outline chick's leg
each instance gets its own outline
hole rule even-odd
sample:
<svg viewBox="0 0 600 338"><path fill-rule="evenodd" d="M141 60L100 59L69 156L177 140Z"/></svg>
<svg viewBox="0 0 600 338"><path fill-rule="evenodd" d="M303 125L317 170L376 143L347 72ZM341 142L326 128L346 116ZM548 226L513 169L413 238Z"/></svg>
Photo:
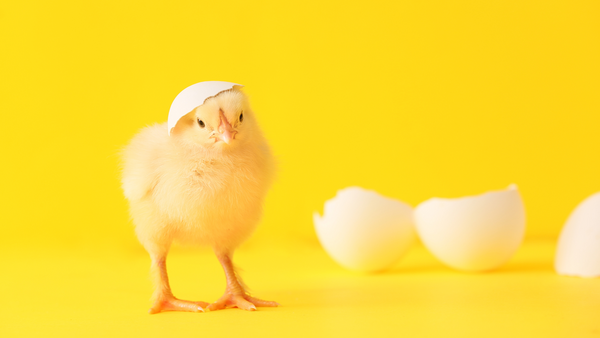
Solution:
<svg viewBox="0 0 600 338"><path fill-rule="evenodd" d="M208 306L208 309L212 311L227 308L237 307L244 310L255 311L257 306L262 307L276 307L280 304L272 301L266 301L250 296L243 287L237 275L229 254L221 253L217 253L217 257L222 266L225 273L227 284L225 294L218 300Z"/></svg>
<svg viewBox="0 0 600 338"><path fill-rule="evenodd" d="M176 311L199 312L204 312L203 308L207 307L209 304L205 302L196 302L177 299L173 295L169 283L166 268L166 254L164 255L152 256L152 276L156 287L153 296L153 304L149 311L150 315L164 311Z"/></svg>

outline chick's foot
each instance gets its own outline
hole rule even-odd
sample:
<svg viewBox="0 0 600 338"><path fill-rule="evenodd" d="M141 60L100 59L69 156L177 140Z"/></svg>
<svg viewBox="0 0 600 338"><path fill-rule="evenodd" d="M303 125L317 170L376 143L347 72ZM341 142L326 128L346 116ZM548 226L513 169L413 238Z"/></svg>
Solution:
<svg viewBox="0 0 600 338"><path fill-rule="evenodd" d="M173 311L196 312L204 312L204 308L209 307L209 303L198 301L197 302L193 301L182 300L172 297L169 297L156 300L152 306L149 311L150 314L153 314L165 311Z"/></svg>
<svg viewBox="0 0 600 338"><path fill-rule="evenodd" d="M213 311L218 310L226 308L231 308L236 307L245 310L251 311L255 311L257 307L276 307L280 305L276 302L262 300L248 295L243 293L235 293L227 291L220 299L213 303L208 306L209 311Z"/></svg>

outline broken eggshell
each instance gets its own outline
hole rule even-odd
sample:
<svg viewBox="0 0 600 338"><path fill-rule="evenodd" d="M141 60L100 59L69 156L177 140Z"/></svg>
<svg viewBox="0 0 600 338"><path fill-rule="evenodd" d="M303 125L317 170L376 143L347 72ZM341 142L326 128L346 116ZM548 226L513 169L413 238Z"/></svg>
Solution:
<svg viewBox="0 0 600 338"><path fill-rule="evenodd" d="M216 81L207 81L203 82L197 83L186 88L178 94L171 105L168 117L168 133L171 134L171 130L175 127L178 121L197 107L201 105L209 98L215 96L224 91L231 89L235 86L243 87L243 85L228 82Z"/></svg>
<svg viewBox="0 0 600 338"><path fill-rule="evenodd" d="M596 277L600 276L600 193L596 193L585 200L575 209L568 219L560 235L558 243L555 261L555 268L558 274L583 277Z"/></svg>
<svg viewBox="0 0 600 338"><path fill-rule="evenodd" d="M324 216L314 213L314 223L317 235L326 252L340 265L351 270L366 272L372 272L381 271L391 267L395 263L405 254L416 238L413 220L413 211L410 206L399 201L381 196L375 192L356 187L351 187L339 191L335 197L325 203Z"/></svg>
<svg viewBox="0 0 600 338"><path fill-rule="evenodd" d="M525 229L525 209L520 195L517 189L513 184L508 190L488 192L482 195L455 199L434 198L420 204L415 210L415 221L417 232L424 244L440 261L453 268L466 271L485 271L495 269L507 262L516 251L523 240Z"/></svg>

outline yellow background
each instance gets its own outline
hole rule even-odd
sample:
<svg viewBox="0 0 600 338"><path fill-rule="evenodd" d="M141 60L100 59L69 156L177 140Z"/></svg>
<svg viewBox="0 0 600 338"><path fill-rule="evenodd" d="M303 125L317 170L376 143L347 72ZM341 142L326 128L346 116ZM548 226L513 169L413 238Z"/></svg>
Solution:
<svg viewBox="0 0 600 338"><path fill-rule="evenodd" d="M0 250L8 263L1 275L0 335L4 329L10 336L123 333L214 332L239 320L253 335L261 328L280 333L331 334L335 332L421 335L449 333L482 335L489 325L500 335L524 332L563 335L564 315L584 334L600 335L600 327L590 319L600 312L597 280L564 279L551 272L554 241L569 214L580 201L600 189L599 163L600 87L600 5L599 1L392 1L346 2L306 1L274 2L213 1L166 2L130 1L79 2L55 1L4 1L0 3L0 123L1 157ZM267 200L263 224L238 255L256 292L282 302L285 307L249 314L233 310L193 316L186 314L144 315L150 290L146 276L148 261L133 234L120 188L117 151L144 125L165 121L171 101L183 88L206 79L242 83L279 160L280 175ZM320 249L312 228L311 214L339 189L356 184L415 205L431 197L458 197L506 187L513 182L519 185L527 208L527 243L505 270L493 275L462 275L441 266L419 246L394 273L360 277L340 269ZM174 291L211 302L218 297L223 281L209 252L178 249L172 258ZM459 298L434 294L445 287L484 291L478 299L476 292ZM494 288L506 283L517 289L512 298ZM215 277L199 277L208 261ZM441 306L447 302L461 304L463 312ZM511 320L525 331L512 331ZM425 294L428 302L414 300Z"/></svg>

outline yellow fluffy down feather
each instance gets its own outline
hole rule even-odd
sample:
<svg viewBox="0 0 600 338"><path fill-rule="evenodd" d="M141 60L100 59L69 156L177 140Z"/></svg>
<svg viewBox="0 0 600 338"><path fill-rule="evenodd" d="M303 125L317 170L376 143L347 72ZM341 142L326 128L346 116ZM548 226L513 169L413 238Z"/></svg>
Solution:
<svg viewBox="0 0 600 338"><path fill-rule="evenodd" d="M168 310L201 311L207 303L182 301L172 297L164 264L170 245L174 241L196 245L206 245L212 247L228 275L228 263L234 249L250 236L260 219L263 201L274 177L274 160L267 142L261 131L245 94L237 89L231 89L206 100L203 104L182 118L169 136L166 123L146 127L136 135L122 153L123 162L122 183L124 193L130 204L130 210L137 236L152 258L156 288L152 313ZM226 307L235 306L252 310L254 306L274 306L259 303L275 303L258 300L247 295L232 266L225 297L234 298L231 293L237 293L239 304L227 298L223 304L214 303L209 307L212 311L222 305ZM243 299L251 304L244 304Z"/></svg>

